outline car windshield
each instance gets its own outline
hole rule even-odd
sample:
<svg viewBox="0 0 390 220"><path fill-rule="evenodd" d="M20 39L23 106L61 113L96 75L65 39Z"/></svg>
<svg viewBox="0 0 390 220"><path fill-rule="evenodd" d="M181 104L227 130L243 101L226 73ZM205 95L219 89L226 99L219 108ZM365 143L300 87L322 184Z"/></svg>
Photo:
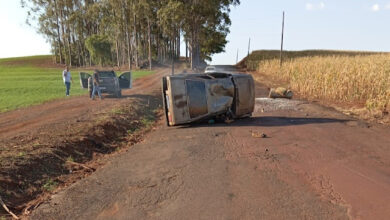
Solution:
<svg viewBox="0 0 390 220"><path fill-rule="evenodd" d="M99 72L99 76L103 78L117 77L116 76L114 72L113 72Z"/></svg>

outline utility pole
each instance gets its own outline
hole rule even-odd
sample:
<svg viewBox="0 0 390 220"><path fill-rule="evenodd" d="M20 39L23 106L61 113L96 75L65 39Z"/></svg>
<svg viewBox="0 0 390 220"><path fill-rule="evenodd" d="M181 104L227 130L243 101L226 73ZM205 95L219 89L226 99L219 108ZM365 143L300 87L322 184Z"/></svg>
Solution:
<svg viewBox="0 0 390 220"><path fill-rule="evenodd" d="M250 50L251 38L249 38L248 49L248 56L249 58Z"/></svg>
<svg viewBox="0 0 390 220"><path fill-rule="evenodd" d="M236 61L236 65L238 62L238 57L239 49L237 49Z"/></svg>
<svg viewBox="0 0 390 220"><path fill-rule="evenodd" d="M280 58L280 67L282 67L283 59L283 50L284 34L284 25L285 17L285 13L283 10L283 15L282 26L282 30L281 43Z"/></svg>

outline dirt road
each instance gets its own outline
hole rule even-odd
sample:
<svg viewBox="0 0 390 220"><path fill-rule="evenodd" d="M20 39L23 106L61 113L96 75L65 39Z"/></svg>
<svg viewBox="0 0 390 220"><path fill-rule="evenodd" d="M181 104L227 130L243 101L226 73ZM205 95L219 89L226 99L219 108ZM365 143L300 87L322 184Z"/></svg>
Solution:
<svg viewBox="0 0 390 220"><path fill-rule="evenodd" d="M67 189L52 196L50 200L40 205L31 215L30 219L390 219L390 129L354 120L333 110L303 101L273 100L259 98L257 102L255 116L229 124L200 124L191 126L167 128L161 120L156 130L147 135L144 141L130 148L127 152L113 157L108 164L90 176L78 182ZM266 89L259 85L257 89L257 97L264 96ZM255 138L261 133L265 133L269 138Z"/></svg>

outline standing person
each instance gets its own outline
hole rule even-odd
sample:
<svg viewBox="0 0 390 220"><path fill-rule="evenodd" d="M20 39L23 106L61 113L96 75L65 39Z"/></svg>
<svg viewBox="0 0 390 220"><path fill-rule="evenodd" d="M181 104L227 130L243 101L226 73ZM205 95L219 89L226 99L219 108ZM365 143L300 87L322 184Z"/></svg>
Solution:
<svg viewBox="0 0 390 220"><path fill-rule="evenodd" d="M99 75L97 70L95 70L93 76L93 88L92 95L91 99L94 100L95 94L97 92L100 99L102 100L101 92L99 86L100 82L99 84Z"/></svg>
<svg viewBox="0 0 390 220"><path fill-rule="evenodd" d="M69 68L70 67L66 66L65 70L64 70L62 75L64 83L66 87L66 96L69 96L70 92L71 82L73 83L73 78L72 80L71 74L69 70Z"/></svg>
<svg viewBox="0 0 390 220"><path fill-rule="evenodd" d="M93 78L94 77L90 76L88 78L88 89L90 98L92 98L93 84Z"/></svg>

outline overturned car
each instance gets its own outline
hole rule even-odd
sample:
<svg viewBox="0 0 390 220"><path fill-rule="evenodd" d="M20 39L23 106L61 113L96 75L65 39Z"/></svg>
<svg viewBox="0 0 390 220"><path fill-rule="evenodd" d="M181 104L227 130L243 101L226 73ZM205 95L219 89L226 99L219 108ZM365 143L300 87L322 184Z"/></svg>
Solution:
<svg viewBox="0 0 390 220"><path fill-rule="evenodd" d="M241 74L219 73L215 72L206 74L181 74L162 78L162 93L166 120L168 126L180 125L212 118L233 119L251 116L254 110L255 100L255 94L254 81L251 75L245 74Z"/></svg>

